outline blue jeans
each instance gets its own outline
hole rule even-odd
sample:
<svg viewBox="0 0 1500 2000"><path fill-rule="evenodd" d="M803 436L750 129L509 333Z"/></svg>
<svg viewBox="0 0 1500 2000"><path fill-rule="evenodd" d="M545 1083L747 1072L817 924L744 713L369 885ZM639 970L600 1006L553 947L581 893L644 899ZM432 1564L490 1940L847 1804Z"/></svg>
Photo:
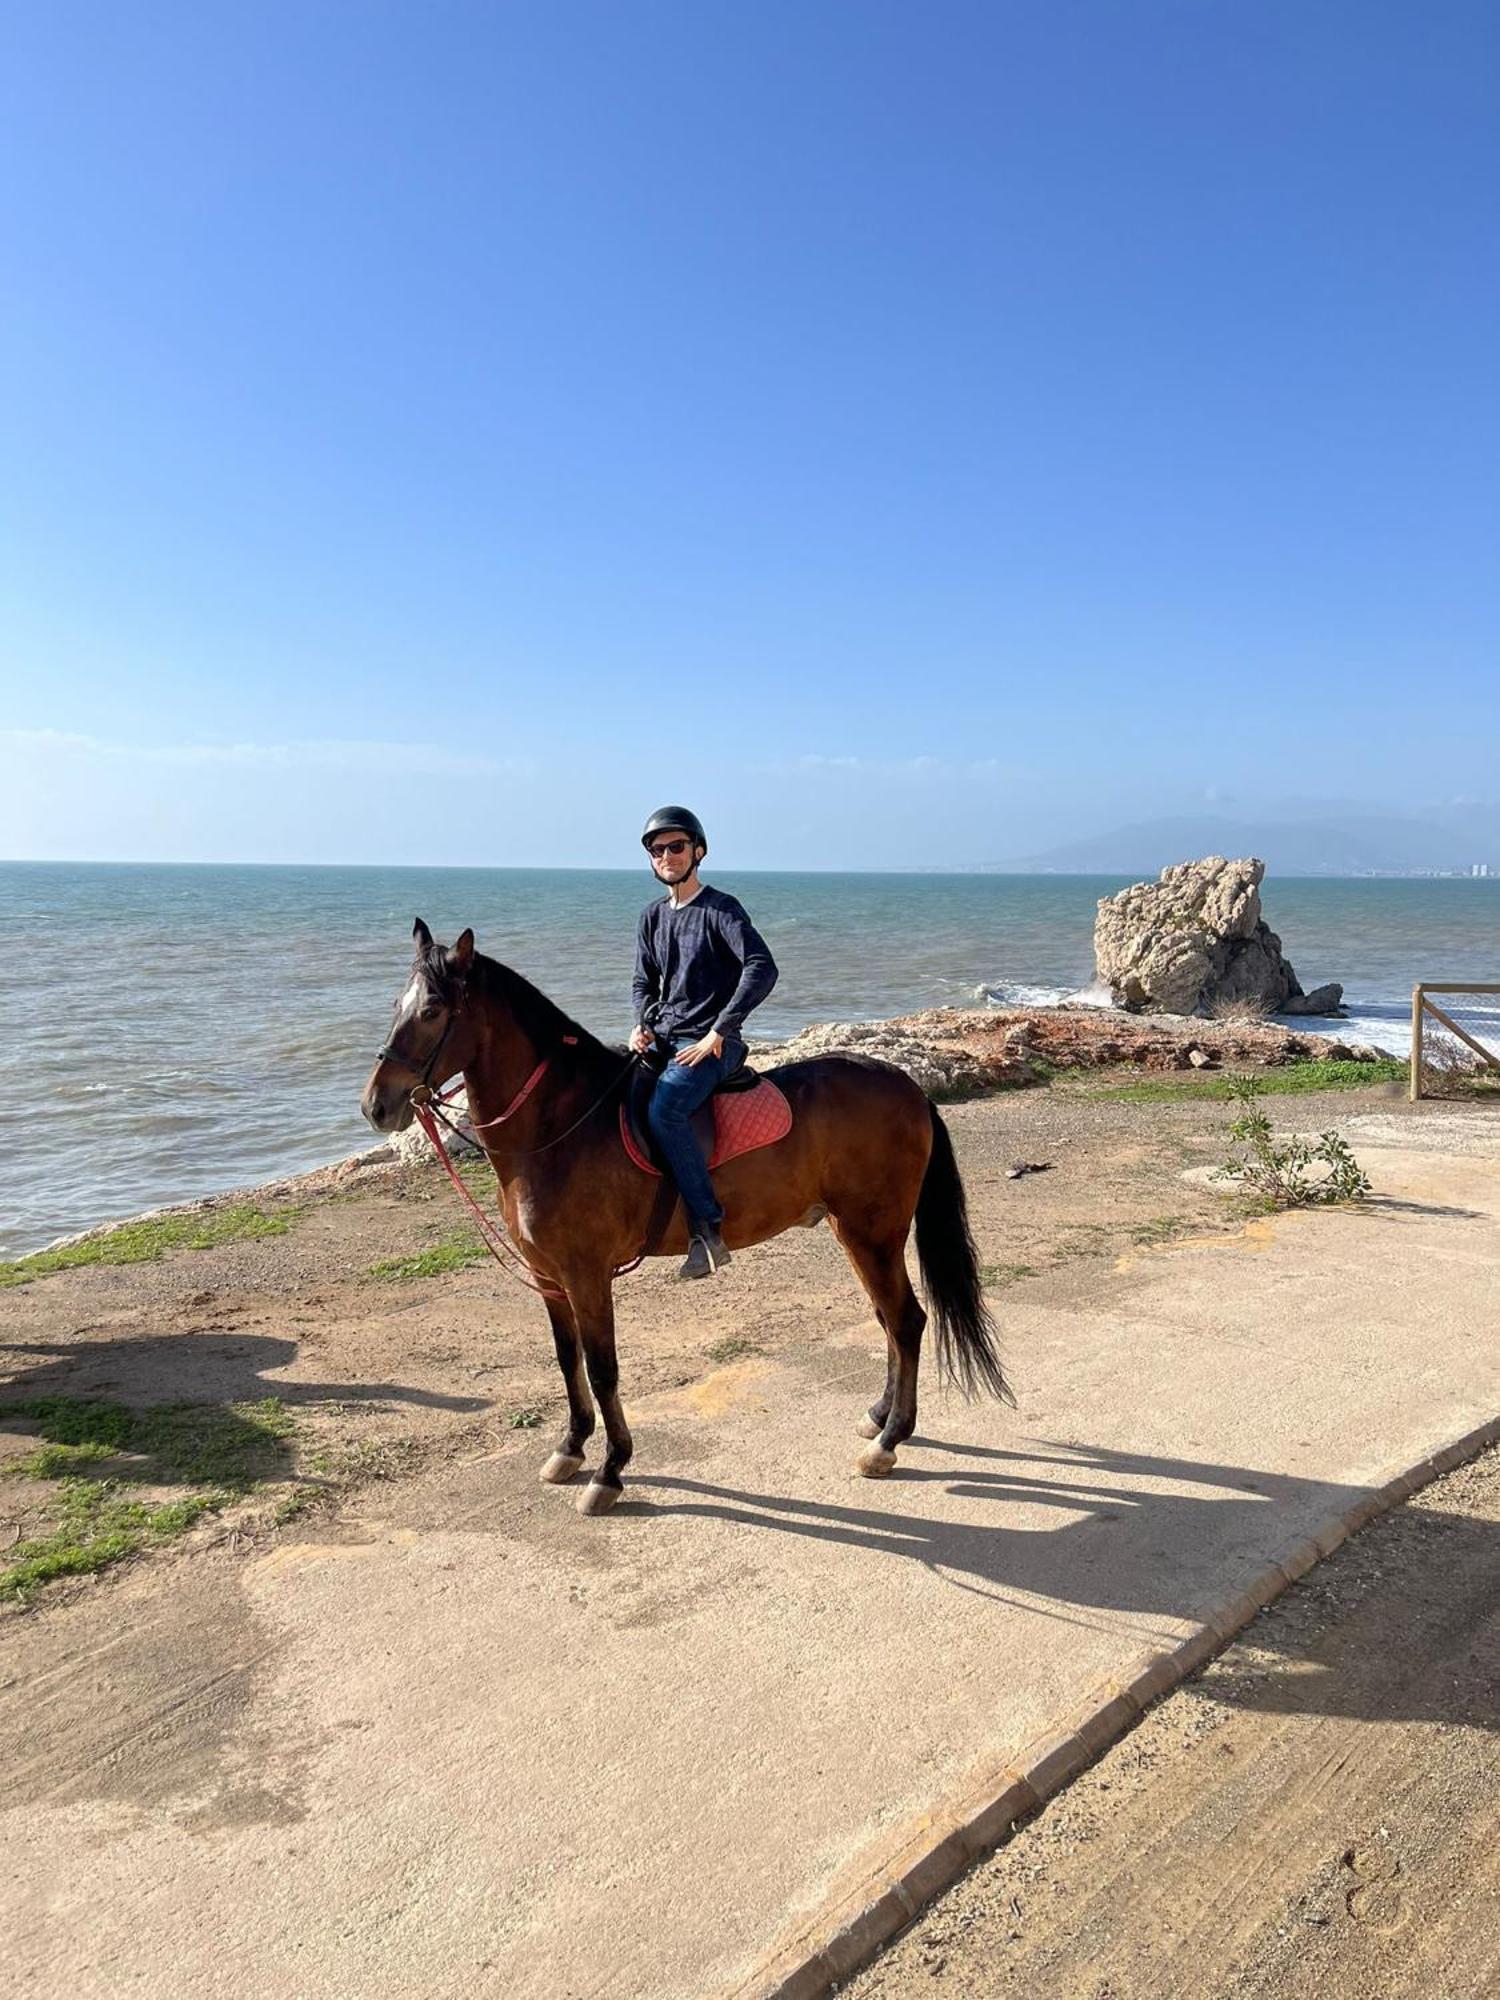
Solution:
<svg viewBox="0 0 1500 2000"><path fill-rule="evenodd" d="M691 1126L692 1113L705 1102L722 1081L738 1070L745 1058L745 1043L725 1036L723 1056L709 1057L689 1068L670 1059L679 1050L692 1046L695 1038L660 1039L657 1047L669 1053L667 1062L655 1085L648 1109L650 1128L681 1194L692 1231L720 1229L724 1213L713 1188L707 1164Z"/></svg>

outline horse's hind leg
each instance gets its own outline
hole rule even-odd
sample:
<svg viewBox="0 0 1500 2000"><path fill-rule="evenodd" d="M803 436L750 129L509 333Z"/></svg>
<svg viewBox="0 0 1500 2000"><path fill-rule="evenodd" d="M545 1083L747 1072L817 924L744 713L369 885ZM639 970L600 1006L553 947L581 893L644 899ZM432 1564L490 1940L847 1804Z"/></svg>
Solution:
<svg viewBox="0 0 1500 2000"><path fill-rule="evenodd" d="M584 1464L585 1443L594 1430L596 1420L578 1332L566 1300L547 1297L546 1302L558 1360L568 1398L569 1420L566 1432L538 1475L543 1483L560 1484L571 1480Z"/></svg>
<svg viewBox="0 0 1500 2000"><path fill-rule="evenodd" d="M904 1241L868 1241L844 1226L839 1233L842 1244L874 1307L888 1340L887 1387L859 1431L873 1440L857 1461L859 1472L870 1477L884 1476L895 1468L897 1446L911 1436L916 1426L918 1369L926 1315L911 1286L905 1263Z"/></svg>

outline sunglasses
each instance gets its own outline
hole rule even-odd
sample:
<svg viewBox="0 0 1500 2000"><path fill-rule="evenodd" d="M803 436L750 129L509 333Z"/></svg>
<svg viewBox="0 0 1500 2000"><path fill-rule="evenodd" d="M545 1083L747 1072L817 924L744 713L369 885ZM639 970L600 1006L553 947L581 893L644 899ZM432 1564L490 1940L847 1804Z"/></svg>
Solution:
<svg viewBox="0 0 1500 2000"><path fill-rule="evenodd" d="M681 838L652 844L649 851L653 859L659 859L669 854L675 856L684 853L691 844L688 839Z"/></svg>

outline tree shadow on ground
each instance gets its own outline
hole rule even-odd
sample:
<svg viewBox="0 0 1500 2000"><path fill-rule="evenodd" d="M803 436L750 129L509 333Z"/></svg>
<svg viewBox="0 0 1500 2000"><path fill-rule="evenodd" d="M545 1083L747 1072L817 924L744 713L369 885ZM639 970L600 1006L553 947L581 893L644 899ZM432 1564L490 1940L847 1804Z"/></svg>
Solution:
<svg viewBox="0 0 1500 2000"><path fill-rule="evenodd" d="M474 1413L492 1407L488 1398L450 1394L404 1384L359 1382L314 1383L281 1377L277 1372L295 1363L300 1346L295 1339L273 1335L193 1332L97 1341L0 1343L0 1400L11 1401L53 1395L105 1397L132 1404L244 1404L274 1397L289 1408L317 1404L358 1404L374 1407L409 1406Z"/></svg>
<svg viewBox="0 0 1500 2000"><path fill-rule="evenodd" d="M962 1590L1037 1618L1098 1629L1098 1613L1124 1614L1140 1622L1121 1634L1123 1650L1172 1643L1182 1632L1176 1621L1202 1621L1250 1583L1288 1545L1345 1512L1372 1489L1246 1468L1038 1440L1030 1452L973 1446L923 1437L902 1448L910 1456L885 1492L939 1488L949 1501L965 1502L961 1518L877 1503L848 1505L750 1491L688 1478L642 1474L629 1481L636 1511L716 1519L744 1528L839 1545L863 1556L916 1563ZM1400 1631L1420 1635L1500 1611L1500 1524L1421 1509L1416 1502L1405 1514L1443 1553L1429 1566L1413 1559ZM1373 1697L1357 1675L1285 1671L1276 1695L1288 1713L1362 1715L1391 1720L1390 1696ZM1450 1720L1437 1693L1412 1680L1412 1719ZM1492 1700L1464 1719L1500 1731L1500 1704ZM1276 1649L1277 1620L1256 1623L1255 1642Z"/></svg>

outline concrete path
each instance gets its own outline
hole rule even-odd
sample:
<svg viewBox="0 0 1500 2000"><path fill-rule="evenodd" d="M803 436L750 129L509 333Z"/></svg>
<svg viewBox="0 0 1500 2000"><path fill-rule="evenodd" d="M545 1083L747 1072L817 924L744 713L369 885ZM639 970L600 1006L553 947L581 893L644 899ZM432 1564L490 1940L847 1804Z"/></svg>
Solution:
<svg viewBox="0 0 1500 2000"><path fill-rule="evenodd" d="M676 2000L759 1991L878 1889L880 1870L921 1852L951 1802L981 1796L1148 1651L1171 1647L1289 1550L1385 1479L1500 1411L1500 1135L1493 1121L1423 1120L1421 1154L1385 1142L1413 1131L1348 1128L1377 1183L1367 1212L1290 1216L1099 1266L1027 1303L1024 1287L1003 1299L1006 1356L1021 1389L1018 1413L930 1398L897 1477L880 1485L850 1477L877 1341L868 1325L827 1336L786 1360L745 1360L632 1410L638 1451L627 1504L602 1522L579 1519L569 1491L536 1487L537 1437L367 1500L362 1514L256 1558L184 1565L170 1594L121 1578L108 1632L74 1648L42 1682L0 1684L6 1763L1 1897L8 1973L28 1994L276 1997L506 1995L508 2000Z"/></svg>

